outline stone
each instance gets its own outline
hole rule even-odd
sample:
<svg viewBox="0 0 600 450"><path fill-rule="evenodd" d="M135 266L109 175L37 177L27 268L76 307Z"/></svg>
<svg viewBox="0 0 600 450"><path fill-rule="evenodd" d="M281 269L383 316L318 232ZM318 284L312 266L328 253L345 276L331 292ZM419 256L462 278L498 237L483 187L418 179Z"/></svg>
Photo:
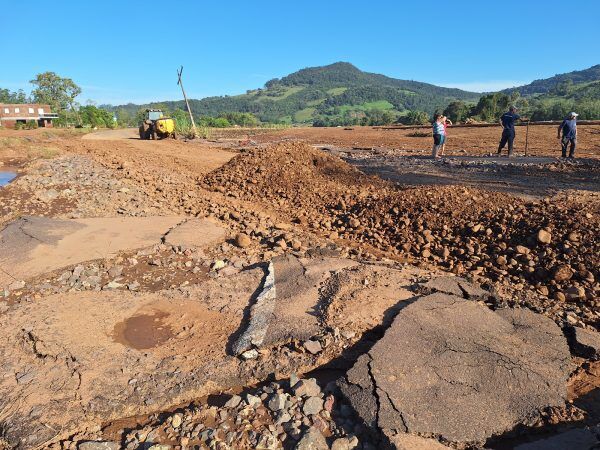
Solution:
<svg viewBox="0 0 600 450"><path fill-rule="evenodd" d="M313 397L317 396L322 392L315 378L311 378L309 379L303 379L297 382L292 388L293 391L296 396Z"/></svg>
<svg viewBox="0 0 600 450"><path fill-rule="evenodd" d="M247 394L246 397L246 401L250 407L256 407L262 405L262 401L260 397L249 394Z"/></svg>
<svg viewBox="0 0 600 450"><path fill-rule="evenodd" d="M303 345L306 350L310 353L314 355L319 353L322 351L322 347L319 341L315 340L307 340L309 341L305 341Z"/></svg>
<svg viewBox="0 0 600 450"><path fill-rule="evenodd" d="M238 233L235 238L235 243L238 247L243 248L244 248L248 247L251 243L252 242L250 238L247 234L242 233Z"/></svg>
<svg viewBox="0 0 600 450"><path fill-rule="evenodd" d="M294 450L329 450L329 447L323 434L317 429L313 427L307 430L307 431L296 445Z"/></svg>
<svg viewBox="0 0 600 450"><path fill-rule="evenodd" d="M8 288L10 291L14 291L18 290L23 289L26 285L25 281L19 280L17 281L15 281L8 286Z"/></svg>
<svg viewBox="0 0 600 450"><path fill-rule="evenodd" d="M323 407L323 400L318 397L309 397L304 403L302 410L304 414L308 416L317 414L322 411Z"/></svg>
<svg viewBox="0 0 600 450"><path fill-rule="evenodd" d="M251 349L244 352L240 355L242 359L246 360L250 360L258 358L259 354L257 350L255 349Z"/></svg>
<svg viewBox="0 0 600 450"><path fill-rule="evenodd" d="M211 268L213 270L217 271L227 266L227 263L223 260L215 260L212 265Z"/></svg>
<svg viewBox="0 0 600 450"><path fill-rule="evenodd" d="M545 244L549 244L552 240L552 238L551 233L544 229L540 229L537 234L537 241L540 243Z"/></svg>
<svg viewBox="0 0 600 450"><path fill-rule="evenodd" d="M117 442L107 441L86 441L79 443L77 448L80 450L118 450L122 447Z"/></svg>
<svg viewBox="0 0 600 450"><path fill-rule="evenodd" d="M530 249L526 247L521 245L517 245L516 247L516 251L517 253L522 255L526 255L530 253Z"/></svg>
<svg viewBox="0 0 600 450"><path fill-rule="evenodd" d="M583 287L579 286L569 286L564 292L565 297L567 301L576 301L580 299L585 298L585 290Z"/></svg>
<svg viewBox="0 0 600 450"><path fill-rule="evenodd" d="M352 446L349 438L345 437L344 437L334 440L331 446L331 450L353 450L355 447Z"/></svg>
<svg viewBox="0 0 600 450"><path fill-rule="evenodd" d="M174 428L178 428L181 426L182 422L182 415L180 414L176 414L172 416L171 424L173 427Z"/></svg>
<svg viewBox="0 0 600 450"><path fill-rule="evenodd" d="M567 398L566 385L570 370L570 355L566 340L558 326L550 319L526 309L503 309L492 311L481 304L443 293L436 293L418 299L401 309L383 337L365 354L360 356L356 363L338 383L342 392L368 426L376 426L383 430L394 430L420 434L433 434L454 442L485 442L489 437L504 433L549 406L563 407Z"/></svg>
<svg viewBox="0 0 600 450"><path fill-rule="evenodd" d="M268 405L269 409L274 412L282 410L285 406L287 398L288 397L284 394L274 394L270 399L267 405Z"/></svg>
<svg viewBox="0 0 600 450"><path fill-rule="evenodd" d="M566 281L572 278L573 274L573 272L570 266L565 264L561 264L555 268L553 275L554 280L559 282Z"/></svg>
<svg viewBox="0 0 600 450"><path fill-rule="evenodd" d="M225 403L225 407L230 408L234 408L238 406L242 400L242 398L238 395L234 395Z"/></svg>

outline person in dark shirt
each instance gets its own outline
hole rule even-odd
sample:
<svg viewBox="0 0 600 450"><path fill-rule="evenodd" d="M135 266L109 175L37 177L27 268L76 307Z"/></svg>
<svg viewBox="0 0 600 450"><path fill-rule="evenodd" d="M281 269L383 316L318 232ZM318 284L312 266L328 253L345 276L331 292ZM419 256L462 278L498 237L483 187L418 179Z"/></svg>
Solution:
<svg viewBox="0 0 600 450"><path fill-rule="evenodd" d="M498 149L498 155L500 155L504 147L508 142L508 156L511 157L513 156L513 152L515 135L515 130L514 126L516 121L522 118L516 113L517 111L516 107L510 105L509 111L505 113L501 116L500 121L503 129L501 138Z"/></svg>
<svg viewBox="0 0 600 450"><path fill-rule="evenodd" d="M563 120L561 124L558 128L558 138L561 139L562 149L562 157L565 158L567 157L567 148L570 144L569 158L574 158L577 141L577 132L576 119L578 115L574 112L571 112L568 117ZM562 132L562 139L561 136L561 130Z"/></svg>

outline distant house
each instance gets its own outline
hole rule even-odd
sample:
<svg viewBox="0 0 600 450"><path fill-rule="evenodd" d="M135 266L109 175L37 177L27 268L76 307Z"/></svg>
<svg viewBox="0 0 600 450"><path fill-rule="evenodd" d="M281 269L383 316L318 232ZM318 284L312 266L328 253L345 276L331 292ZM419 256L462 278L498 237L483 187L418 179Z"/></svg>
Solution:
<svg viewBox="0 0 600 450"><path fill-rule="evenodd" d="M36 121L39 127L53 127L52 120L58 118L58 114L52 113L49 105L39 104L4 104L0 103L0 126L9 128L13 128L18 123L22 123L24 124L30 121Z"/></svg>

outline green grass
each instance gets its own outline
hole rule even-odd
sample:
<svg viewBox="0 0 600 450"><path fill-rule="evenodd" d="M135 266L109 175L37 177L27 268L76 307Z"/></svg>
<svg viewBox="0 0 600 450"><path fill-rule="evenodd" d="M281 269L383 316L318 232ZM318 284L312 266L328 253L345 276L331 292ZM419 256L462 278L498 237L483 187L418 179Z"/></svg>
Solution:
<svg viewBox="0 0 600 450"><path fill-rule="evenodd" d="M305 89L305 87L301 86L295 86L286 88L280 92L279 91L277 96L266 95L258 91L254 91L249 94L244 94L238 97L250 96L257 101L268 101L266 100L279 101L285 99L288 97Z"/></svg>
<svg viewBox="0 0 600 450"><path fill-rule="evenodd" d="M341 94L345 92L348 88L346 87L336 87L338 88L334 88L327 90L327 93L331 95L336 96Z"/></svg>
<svg viewBox="0 0 600 450"><path fill-rule="evenodd" d="M303 109L295 113L294 117L294 121L300 123L302 123L311 122L313 118L313 114L316 108L312 107L308 107L308 108Z"/></svg>
<svg viewBox="0 0 600 450"><path fill-rule="evenodd" d="M358 105L344 105L340 106L340 114L344 114L350 110L361 110L363 111L375 109L384 110L393 110L394 106L386 100L382 100L380 101L368 102Z"/></svg>

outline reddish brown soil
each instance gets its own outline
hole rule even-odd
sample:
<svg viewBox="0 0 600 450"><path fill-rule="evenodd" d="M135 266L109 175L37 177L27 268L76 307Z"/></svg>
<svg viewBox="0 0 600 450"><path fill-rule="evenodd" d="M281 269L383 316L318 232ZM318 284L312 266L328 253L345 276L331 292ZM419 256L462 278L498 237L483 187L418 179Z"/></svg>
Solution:
<svg viewBox="0 0 600 450"><path fill-rule="evenodd" d="M258 142L271 142L276 140L301 139L313 144L325 144L348 148L357 147L371 148L376 147L412 150L416 150L427 155L431 150L432 141L429 128L417 129L376 129L372 127L353 127L352 129L336 128L293 128L258 134L251 138ZM501 132L500 127L487 127L483 128L449 128L446 154L451 155L467 154L472 155L480 155L496 152ZM528 155L547 156L560 156L560 145L556 135L556 126L530 126L528 151ZM600 158L600 125L588 126L580 125L578 129L578 156ZM523 153L525 145L525 127L517 127L517 135L515 147L517 153ZM425 133L426 137L412 137L417 133Z"/></svg>

